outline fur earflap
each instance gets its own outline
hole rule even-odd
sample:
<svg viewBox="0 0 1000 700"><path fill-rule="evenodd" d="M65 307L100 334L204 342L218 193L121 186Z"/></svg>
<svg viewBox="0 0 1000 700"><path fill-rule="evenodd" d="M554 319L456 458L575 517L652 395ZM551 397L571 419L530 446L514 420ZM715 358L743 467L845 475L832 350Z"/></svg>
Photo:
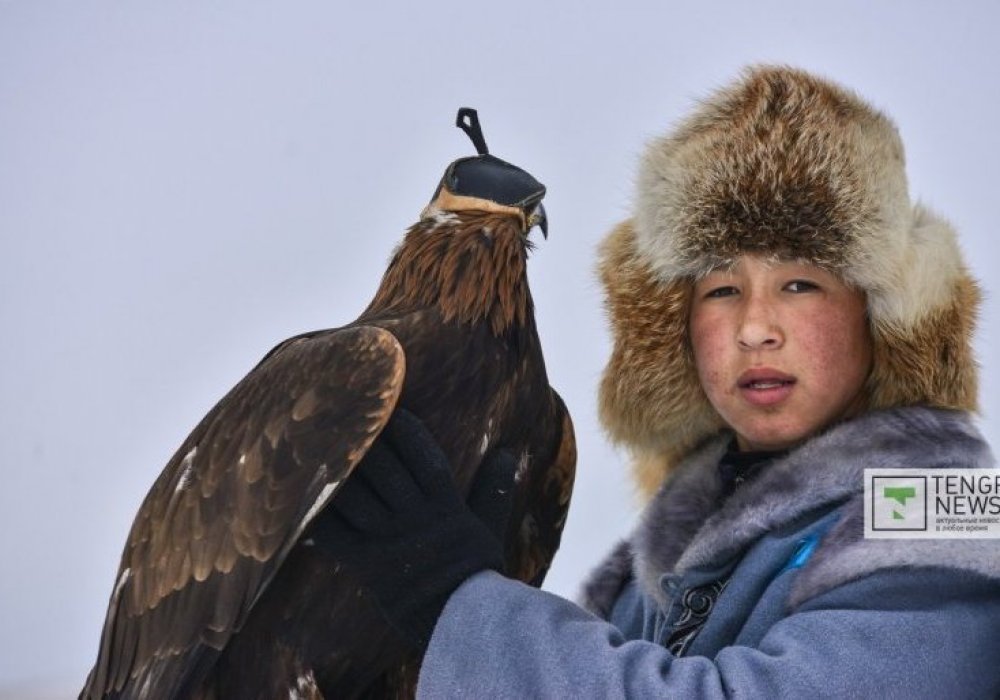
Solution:
<svg viewBox="0 0 1000 700"><path fill-rule="evenodd" d="M724 425L701 388L687 334L688 308L692 286L689 279L679 278L667 283L659 279L637 249L633 224L628 220L615 229L605 240L600 251L600 273L606 294L606 309L611 323L614 342L612 353L603 374L599 392L599 416L612 439L629 447L633 454L634 475L641 493L648 496L655 492L666 474L665 467L679 461L706 436L721 429Z"/></svg>
<svg viewBox="0 0 1000 700"><path fill-rule="evenodd" d="M759 66L747 71L741 80L706 99L677 129L648 145L640 167L634 216L607 235L600 252L600 270L615 345L600 388L600 414L610 436L634 451L640 491L650 496L675 463L723 425L700 388L687 337L688 303L693 281L717 267L731 265L743 254L761 254L778 259L805 260L829 270L866 293L874 347L874 367L868 383L868 404L872 409L918 404L972 410L976 403L976 369L970 346L980 294L962 259L953 229L946 222L908 198L902 143L891 120L848 90L797 69Z"/></svg>

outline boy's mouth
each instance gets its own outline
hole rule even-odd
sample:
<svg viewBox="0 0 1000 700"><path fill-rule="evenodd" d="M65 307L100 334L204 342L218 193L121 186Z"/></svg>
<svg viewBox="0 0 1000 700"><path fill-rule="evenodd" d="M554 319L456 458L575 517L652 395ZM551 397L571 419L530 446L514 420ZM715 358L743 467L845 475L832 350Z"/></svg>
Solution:
<svg viewBox="0 0 1000 700"><path fill-rule="evenodd" d="M769 368L755 368L744 372L739 377L737 383L741 393L748 402L755 405L764 406L774 405L784 400L791 392L796 380L794 376Z"/></svg>
<svg viewBox="0 0 1000 700"><path fill-rule="evenodd" d="M791 381L781 380L754 380L741 385L745 388L756 389L768 389L792 383Z"/></svg>

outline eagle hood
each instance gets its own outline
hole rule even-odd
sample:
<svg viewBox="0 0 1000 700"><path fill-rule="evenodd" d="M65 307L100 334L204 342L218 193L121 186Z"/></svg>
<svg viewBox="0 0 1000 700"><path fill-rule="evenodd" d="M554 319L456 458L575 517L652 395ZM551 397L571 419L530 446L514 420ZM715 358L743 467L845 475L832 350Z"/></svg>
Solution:
<svg viewBox="0 0 1000 700"><path fill-rule="evenodd" d="M695 279L748 253L815 263L865 292L874 350L873 368L865 389L868 410L919 404L945 408L975 410L977 379L971 341L980 294L963 260L952 226L909 197L905 173L903 144L891 119L845 88L794 68L764 66L747 69L741 79L709 96L670 132L648 144L639 168L633 215L604 238L598 264L614 347L598 391L601 421L612 439L632 451L639 491L650 497L678 461L725 426L701 389L687 335L689 296Z"/></svg>

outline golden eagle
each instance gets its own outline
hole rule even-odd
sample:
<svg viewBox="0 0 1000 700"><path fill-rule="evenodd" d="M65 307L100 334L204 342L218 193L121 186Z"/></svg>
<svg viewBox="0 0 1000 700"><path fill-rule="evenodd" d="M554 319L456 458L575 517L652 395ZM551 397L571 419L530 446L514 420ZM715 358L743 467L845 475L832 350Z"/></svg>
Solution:
<svg viewBox="0 0 1000 700"><path fill-rule="evenodd" d="M271 350L203 419L169 461L141 505L125 546L103 629L98 657L80 697L84 698L401 697L412 694L419 662L384 622L364 586L337 565L336 548L311 546L310 530L399 406L414 414L426 425L449 459L457 487L465 494L480 467L497 450L507 450L519 460L511 517L505 540L505 574L539 586L558 546L573 483L576 454L571 421L563 402L548 384L526 276L530 229L538 223L547 234L542 204L545 188L527 172L488 153L475 110L461 109L457 123L474 141L479 155L456 160L448 168L429 204L396 250L372 302L354 323L292 337Z"/></svg>

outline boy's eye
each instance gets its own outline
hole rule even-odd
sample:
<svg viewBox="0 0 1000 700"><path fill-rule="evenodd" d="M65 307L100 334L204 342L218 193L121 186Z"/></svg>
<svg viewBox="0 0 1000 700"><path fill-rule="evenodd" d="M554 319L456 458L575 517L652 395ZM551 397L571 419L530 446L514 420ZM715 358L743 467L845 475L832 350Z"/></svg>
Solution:
<svg viewBox="0 0 1000 700"><path fill-rule="evenodd" d="M709 288L704 295L705 298L717 298L726 297L738 293L738 290L732 286L718 286L720 287Z"/></svg>
<svg viewBox="0 0 1000 700"><path fill-rule="evenodd" d="M785 289L791 292L800 293L818 289L818 287L815 283L804 280L794 280L786 284Z"/></svg>

